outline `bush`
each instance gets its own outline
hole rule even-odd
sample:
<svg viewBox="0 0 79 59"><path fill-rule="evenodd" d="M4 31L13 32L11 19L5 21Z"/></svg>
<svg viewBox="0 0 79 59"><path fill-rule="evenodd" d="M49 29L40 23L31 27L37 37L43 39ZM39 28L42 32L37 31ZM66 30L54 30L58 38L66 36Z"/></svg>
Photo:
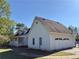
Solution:
<svg viewBox="0 0 79 59"><path fill-rule="evenodd" d="M8 40L1 39L0 41L0 45L1 47L6 46L8 46L9 42Z"/></svg>

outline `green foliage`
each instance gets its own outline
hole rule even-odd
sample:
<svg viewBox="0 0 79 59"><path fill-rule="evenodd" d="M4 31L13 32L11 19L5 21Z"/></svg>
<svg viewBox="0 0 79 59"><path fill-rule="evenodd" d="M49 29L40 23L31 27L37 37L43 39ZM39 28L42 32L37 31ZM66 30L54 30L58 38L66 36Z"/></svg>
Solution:
<svg viewBox="0 0 79 59"><path fill-rule="evenodd" d="M16 26L20 27L24 27L24 24L22 23L18 23Z"/></svg>
<svg viewBox="0 0 79 59"><path fill-rule="evenodd" d="M7 45L8 45L8 44L10 40L8 36L6 36L0 35L0 46Z"/></svg>
<svg viewBox="0 0 79 59"><path fill-rule="evenodd" d="M77 34L75 38L77 42L78 40L79 42L79 35Z"/></svg>
<svg viewBox="0 0 79 59"><path fill-rule="evenodd" d="M1 39L0 42L0 46L4 46L9 44L9 41L7 40Z"/></svg>
<svg viewBox="0 0 79 59"><path fill-rule="evenodd" d="M24 28L26 26L22 23L17 23L16 26L17 29L19 30Z"/></svg>
<svg viewBox="0 0 79 59"><path fill-rule="evenodd" d="M74 26L69 26L68 28L72 33L73 34L77 35L75 37L76 42L77 41L79 41L79 39L78 28Z"/></svg>
<svg viewBox="0 0 79 59"><path fill-rule="evenodd" d="M0 18L0 34L3 35L9 35L11 33L11 29L13 25L14 27L16 23L13 21L6 18Z"/></svg>
<svg viewBox="0 0 79 59"><path fill-rule="evenodd" d="M9 43L7 42L11 41L9 39L11 38L9 37L13 35L13 28L16 24L17 23L12 20L10 20L9 16L10 18L10 6L8 2L6 1L8 0L0 0L0 35L5 36L1 38L0 39L0 45L5 45ZM8 39L5 40L4 38L7 34L8 38Z"/></svg>
<svg viewBox="0 0 79 59"><path fill-rule="evenodd" d="M0 0L0 34L3 35L10 35L12 32L11 28L15 25L15 22L9 19L10 13L10 6L8 2L6 1L8 0Z"/></svg>
<svg viewBox="0 0 79 59"><path fill-rule="evenodd" d="M78 30L78 28L74 26L69 26L68 28L73 34L77 34Z"/></svg>
<svg viewBox="0 0 79 59"><path fill-rule="evenodd" d="M11 27L9 26L15 25L14 21L13 21L9 19L4 17L5 18L0 18L0 25L4 26L3 25L6 27L6 26Z"/></svg>
<svg viewBox="0 0 79 59"><path fill-rule="evenodd" d="M0 17L7 17L7 19L10 15L10 7L8 3L7 4L7 0L0 0Z"/></svg>

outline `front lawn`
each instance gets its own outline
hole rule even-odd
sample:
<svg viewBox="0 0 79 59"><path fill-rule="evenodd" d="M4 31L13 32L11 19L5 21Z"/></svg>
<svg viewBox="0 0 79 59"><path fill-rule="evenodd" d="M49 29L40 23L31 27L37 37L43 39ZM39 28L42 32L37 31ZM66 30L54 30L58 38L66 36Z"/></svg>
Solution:
<svg viewBox="0 0 79 59"><path fill-rule="evenodd" d="M12 51L12 49L0 49L0 53L10 51Z"/></svg>

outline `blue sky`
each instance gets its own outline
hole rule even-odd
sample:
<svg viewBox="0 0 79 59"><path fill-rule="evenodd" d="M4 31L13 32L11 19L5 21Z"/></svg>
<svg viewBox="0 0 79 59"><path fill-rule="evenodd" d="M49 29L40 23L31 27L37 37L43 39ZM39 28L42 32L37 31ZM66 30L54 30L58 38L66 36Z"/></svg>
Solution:
<svg viewBox="0 0 79 59"><path fill-rule="evenodd" d="M79 25L79 0L9 0L11 11L11 19L16 20L14 21L23 23L28 26L31 26L33 20L35 16L39 16L53 20L55 20L62 23L63 24L67 26L71 25L76 26L78 27Z"/></svg>

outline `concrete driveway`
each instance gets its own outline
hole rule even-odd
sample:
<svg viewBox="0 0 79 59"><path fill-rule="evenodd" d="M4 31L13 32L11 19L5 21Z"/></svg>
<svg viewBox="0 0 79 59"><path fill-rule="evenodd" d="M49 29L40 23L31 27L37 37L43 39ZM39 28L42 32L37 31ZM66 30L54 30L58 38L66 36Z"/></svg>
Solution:
<svg viewBox="0 0 79 59"><path fill-rule="evenodd" d="M24 49L20 48L22 49L15 49L17 53L18 51L19 53L21 55L33 57L35 56L36 57L37 55L37 59L43 59L41 58L48 59L70 59L79 58L79 48L75 48L66 50L62 50L62 52L66 52L74 54L75 55L63 56L53 56L49 54L50 55L42 56L43 52L41 55L37 54L34 53L37 53L33 50L27 49L28 48ZM45 51L44 55L46 53ZM21 52L19 52L19 51L20 51ZM40 53L40 52L39 51L39 53ZM41 57L38 57L39 56Z"/></svg>
<svg viewBox="0 0 79 59"><path fill-rule="evenodd" d="M79 48L74 48L72 49L64 50L64 52L68 52L76 55L79 55Z"/></svg>
<svg viewBox="0 0 79 59"><path fill-rule="evenodd" d="M65 56L54 56L48 55L50 56L42 57L44 58L53 59L51 58L56 59L72 59L79 58L79 48L75 48L71 49L61 51L63 52L68 52L73 54L75 55Z"/></svg>

